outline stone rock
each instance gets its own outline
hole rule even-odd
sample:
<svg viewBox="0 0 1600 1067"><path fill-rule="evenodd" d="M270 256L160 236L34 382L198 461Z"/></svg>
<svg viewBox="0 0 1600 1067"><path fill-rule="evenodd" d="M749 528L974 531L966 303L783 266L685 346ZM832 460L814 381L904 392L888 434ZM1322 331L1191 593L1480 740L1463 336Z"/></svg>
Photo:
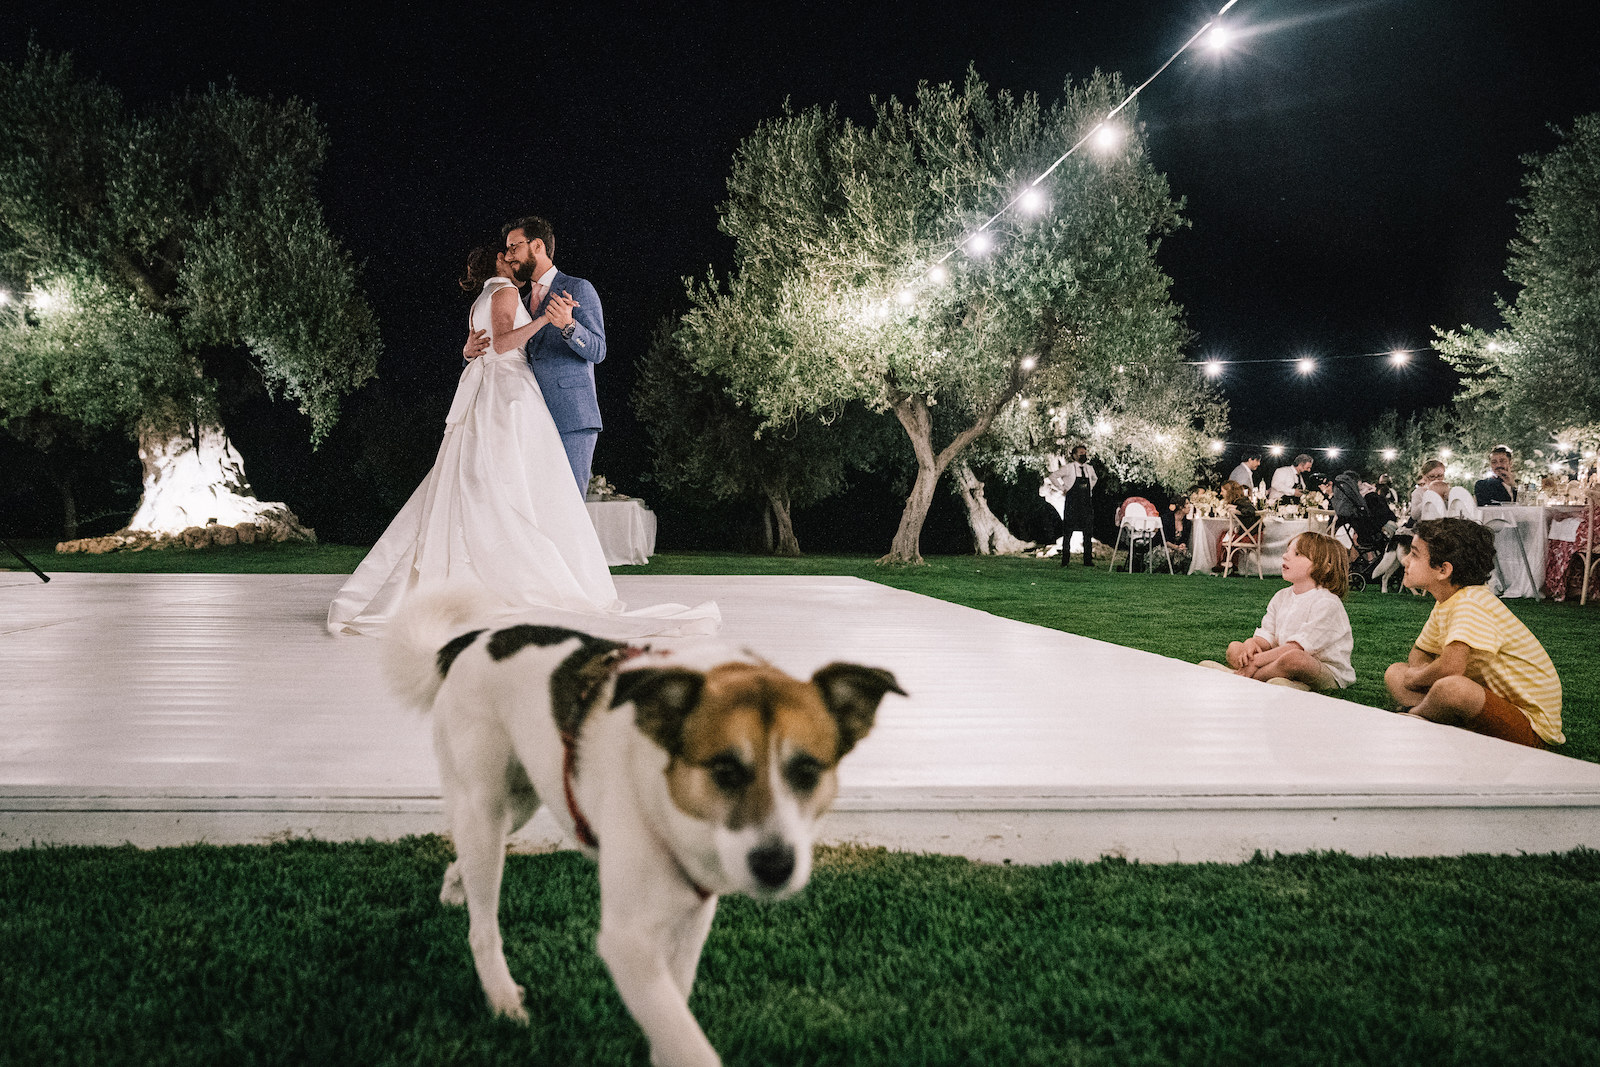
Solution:
<svg viewBox="0 0 1600 1067"><path fill-rule="evenodd" d="M258 528L256 524L251 522L241 522L234 527L239 543L248 544L254 543L258 535Z"/></svg>
<svg viewBox="0 0 1600 1067"><path fill-rule="evenodd" d="M233 545L238 543L240 539L237 530L229 526L216 525L206 527L212 544L220 546Z"/></svg>
<svg viewBox="0 0 1600 1067"><path fill-rule="evenodd" d="M205 547L211 542L205 527L193 526L185 529L181 532L180 536L185 546L191 549L197 549Z"/></svg>

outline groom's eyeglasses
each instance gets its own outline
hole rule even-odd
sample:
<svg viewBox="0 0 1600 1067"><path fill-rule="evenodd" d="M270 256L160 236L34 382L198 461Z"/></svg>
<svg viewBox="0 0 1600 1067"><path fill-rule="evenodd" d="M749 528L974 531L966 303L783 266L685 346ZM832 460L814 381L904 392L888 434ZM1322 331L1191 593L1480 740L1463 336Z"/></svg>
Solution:
<svg viewBox="0 0 1600 1067"><path fill-rule="evenodd" d="M507 245L505 250L506 254L510 254L517 246L529 244L527 240L515 242Z"/></svg>

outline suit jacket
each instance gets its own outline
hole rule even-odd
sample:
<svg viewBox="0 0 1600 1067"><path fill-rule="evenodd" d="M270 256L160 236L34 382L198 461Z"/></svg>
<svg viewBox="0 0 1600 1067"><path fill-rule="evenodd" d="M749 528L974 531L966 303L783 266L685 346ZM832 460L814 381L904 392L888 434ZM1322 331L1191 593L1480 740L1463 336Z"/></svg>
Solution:
<svg viewBox="0 0 1600 1067"><path fill-rule="evenodd" d="M525 352L558 431L565 433L577 430L600 430L602 426L594 378L593 365L605 360L606 348L602 310L597 293L590 283L557 270L552 278L549 290L538 306L529 306L528 311L536 318L542 313L550 293L568 292L580 305L573 310L574 332L569 342L554 324L548 324L527 341Z"/></svg>
<svg viewBox="0 0 1600 1067"><path fill-rule="evenodd" d="M1508 503L1515 502L1516 494L1514 489L1508 489L1500 478L1492 476L1479 480L1475 483L1474 490L1475 504L1480 507L1486 506L1493 502Z"/></svg>

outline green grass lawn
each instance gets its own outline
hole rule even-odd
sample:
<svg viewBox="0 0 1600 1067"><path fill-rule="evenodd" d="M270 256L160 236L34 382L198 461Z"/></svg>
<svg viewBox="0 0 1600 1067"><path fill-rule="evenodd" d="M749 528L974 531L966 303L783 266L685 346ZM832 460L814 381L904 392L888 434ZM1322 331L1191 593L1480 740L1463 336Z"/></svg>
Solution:
<svg viewBox="0 0 1600 1067"><path fill-rule="evenodd" d="M1328 854L1268 857L1240 865L1099 863L997 868L948 857L827 849L801 898L778 906L727 899L709 941L692 1005L729 1064L1531 1064L1600 1062L1600 852L1401 860ZM0 1061L24 1064L645 1064L646 1048L591 949L598 920L594 868L573 853L511 857L501 906L508 960L531 994L529 1030L489 1018L470 962L464 913L436 902L449 844L429 837L392 844L292 843L264 848L24 849L0 855ZM938 558L921 568L882 568L865 559L671 555L617 573L846 574L1189 661L1217 655L1226 639L1253 629L1278 581L1116 574L1027 559ZM1597 760L1593 607L1510 601L1550 651L1564 680L1567 753ZM336 546L247 548L38 560L46 570L348 572L365 551ZM1372 591L1349 598L1360 681L1345 697L1380 705L1382 667L1406 652L1430 602Z"/></svg>
<svg viewBox="0 0 1600 1067"><path fill-rule="evenodd" d="M796 900L771 906L727 898L709 939L691 1005L729 1064L1581 1064L1600 1059L1600 976L1591 948L1600 941L1600 852L1547 857L1393 860L1330 855L1268 858L1237 866L1102 863L1013 868L871 850L824 850L810 887ZM465 911L439 905L436 890L450 851L438 837L385 845L300 842L268 847L163 849L36 849L0 854L0 1062L30 1064L645 1064L647 1050L592 949L598 918L594 867L573 853L510 857L500 912L512 974L529 989L529 1029L490 1018L470 962Z"/></svg>

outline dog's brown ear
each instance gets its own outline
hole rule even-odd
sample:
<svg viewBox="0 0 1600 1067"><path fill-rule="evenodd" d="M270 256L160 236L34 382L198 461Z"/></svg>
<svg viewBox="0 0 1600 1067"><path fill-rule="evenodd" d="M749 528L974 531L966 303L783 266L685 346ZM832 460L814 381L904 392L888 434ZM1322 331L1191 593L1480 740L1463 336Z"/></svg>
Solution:
<svg viewBox="0 0 1600 1067"><path fill-rule="evenodd" d="M698 703L704 687L704 676L697 672L679 668L643 668L622 672L618 676L611 706L616 707L631 700L635 705L635 723L640 730L673 756L680 755L682 747L682 727L685 719Z"/></svg>
<svg viewBox="0 0 1600 1067"><path fill-rule="evenodd" d="M890 671L847 663L833 663L818 670L812 679L838 726L840 737L839 757L843 758L873 726L876 710L887 691L906 695Z"/></svg>

